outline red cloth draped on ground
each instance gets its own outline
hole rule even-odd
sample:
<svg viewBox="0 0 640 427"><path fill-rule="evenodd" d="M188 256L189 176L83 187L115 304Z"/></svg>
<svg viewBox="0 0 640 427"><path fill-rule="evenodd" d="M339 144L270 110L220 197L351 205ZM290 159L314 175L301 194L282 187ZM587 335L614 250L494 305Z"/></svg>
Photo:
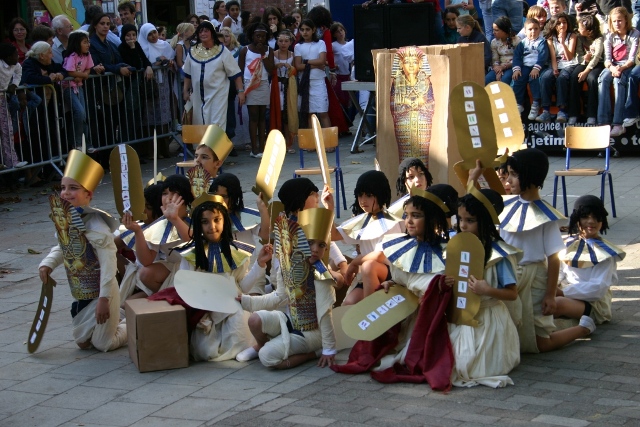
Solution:
<svg viewBox="0 0 640 427"><path fill-rule="evenodd" d="M174 287L170 287L160 291L148 297L147 300L158 301L164 300L173 305L181 305L186 309L188 333L192 332L196 327L201 318L207 313L207 311L193 308L186 303L178 294Z"/></svg>
<svg viewBox="0 0 640 427"><path fill-rule="evenodd" d="M245 90L245 96L249 94L253 90L259 87L262 79L263 66L262 63L262 58L258 57L251 61L247 67L251 74L251 78L249 81L249 86Z"/></svg>
<svg viewBox="0 0 640 427"><path fill-rule="evenodd" d="M270 93L270 129L275 129L279 130L282 129L282 114L280 102L280 86L278 76L278 70L274 67L272 74L272 81Z"/></svg>
<svg viewBox="0 0 640 427"><path fill-rule="evenodd" d="M419 306L419 310L405 359L405 365L396 365L383 371L370 373L372 378L382 383L407 382L418 383L427 382L433 390L449 391L451 387L451 376L455 361L449 336L445 314L452 293L450 289L440 293L440 285L444 286L445 275L437 275L432 280ZM387 353L397 345L400 327L399 323L373 342L359 341L353 346L347 365L337 366L330 366L334 371L342 373L360 373L368 370Z"/></svg>

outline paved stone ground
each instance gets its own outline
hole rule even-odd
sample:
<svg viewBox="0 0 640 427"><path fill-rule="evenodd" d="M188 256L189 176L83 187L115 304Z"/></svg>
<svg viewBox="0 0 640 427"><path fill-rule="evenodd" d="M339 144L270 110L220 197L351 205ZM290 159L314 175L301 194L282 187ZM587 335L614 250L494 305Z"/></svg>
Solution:
<svg viewBox="0 0 640 427"><path fill-rule="evenodd" d="M640 426L640 307L640 288L637 257L640 249L640 197L637 191L640 175L637 158L612 159L619 218L609 218L612 229L607 238L627 249L627 259L619 266L620 282L614 289L614 320L600 327L592 336L554 353L523 356L521 364L510 374L516 385L497 390L484 387L454 389L448 394L432 392L427 385L385 385L374 382L368 375L350 376L315 367L312 363L284 372L269 371L258 363L193 363L186 369L139 374L130 360L126 347L110 353L78 350L71 338L69 307L71 301L63 269L56 270L53 277L59 281L47 330L37 354L29 355L25 343L40 293L36 266L55 241L45 191L21 190L22 203L0 205L0 426L163 426L242 425L271 426L307 425L320 426L473 425ZM360 173L373 168L374 147L368 145L364 154L349 155L350 140L341 139L341 152L349 204L353 202L352 189ZM224 169L240 176L244 189L250 190L259 163L243 152ZM583 193L599 194L597 178L570 179L570 203ZM95 205L115 213L109 175L96 192ZM288 155L280 180L288 179L299 160L297 155ZM602 159L581 157L575 164L598 165ZM172 160L162 160L160 165L166 175L173 173ZM152 165L146 164L142 172L145 180L152 176ZM549 200L553 187L549 178L543 191ZM554 157L551 170L562 167L563 158ZM247 205L252 205L253 196L246 192ZM343 350L339 356L343 362L349 353ZM42 253L30 255L29 248Z"/></svg>

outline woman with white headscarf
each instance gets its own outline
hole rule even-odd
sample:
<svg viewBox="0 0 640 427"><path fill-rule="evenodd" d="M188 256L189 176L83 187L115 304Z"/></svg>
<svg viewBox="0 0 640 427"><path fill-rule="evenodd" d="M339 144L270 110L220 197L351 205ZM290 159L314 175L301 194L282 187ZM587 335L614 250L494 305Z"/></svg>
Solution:
<svg viewBox="0 0 640 427"><path fill-rule="evenodd" d="M171 106L170 99L171 95L169 75L168 71L173 65L173 60L175 57L175 52L171 47L169 43L160 39L157 29L153 24L148 23L141 26L138 35L138 42L148 59L154 67L163 67L155 70L155 78L158 84L158 93L157 97L151 96L147 98L147 110L146 125L165 125L171 122Z"/></svg>

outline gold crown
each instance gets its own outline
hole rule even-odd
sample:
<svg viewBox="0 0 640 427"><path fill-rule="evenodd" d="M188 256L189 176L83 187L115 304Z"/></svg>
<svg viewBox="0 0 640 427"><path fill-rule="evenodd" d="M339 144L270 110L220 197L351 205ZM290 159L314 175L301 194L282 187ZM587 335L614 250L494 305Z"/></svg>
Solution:
<svg viewBox="0 0 640 427"><path fill-rule="evenodd" d="M328 244L330 241L330 234L333 222L334 215L332 211L325 208L312 208L303 210L298 213L298 221L297 221L303 230L308 240L319 240Z"/></svg>
<svg viewBox="0 0 640 427"><path fill-rule="evenodd" d="M472 181L467 186L467 193L471 195L475 198L482 203L489 213L492 219L493 223L497 225L501 223L500 222L499 217L494 207L487 197L480 191L476 188Z"/></svg>
<svg viewBox="0 0 640 427"><path fill-rule="evenodd" d="M434 203L445 213L449 213L450 211L446 205L439 197L432 193L421 189L417 187L412 187L410 191L411 196L416 196L424 198Z"/></svg>
<svg viewBox="0 0 640 427"><path fill-rule="evenodd" d="M158 183L163 181L167 178L160 172L159 171L155 178L156 183ZM147 187L148 187L154 184L154 178L153 178L149 180L146 186Z"/></svg>
<svg viewBox="0 0 640 427"><path fill-rule="evenodd" d="M64 177L68 177L75 180L87 190L93 192L104 176L104 169L100 164L87 155L78 150L70 150L64 173Z"/></svg>
<svg viewBox="0 0 640 427"><path fill-rule="evenodd" d="M224 201L223 197L206 193L203 193L197 198L192 202L191 207L192 211L197 207L203 203L208 202L213 202L222 204L224 207L228 209L227 205Z"/></svg>
<svg viewBox="0 0 640 427"><path fill-rule="evenodd" d="M209 125L200 143L205 145L211 149L220 161L224 161L233 149L233 145L222 128L217 125Z"/></svg>

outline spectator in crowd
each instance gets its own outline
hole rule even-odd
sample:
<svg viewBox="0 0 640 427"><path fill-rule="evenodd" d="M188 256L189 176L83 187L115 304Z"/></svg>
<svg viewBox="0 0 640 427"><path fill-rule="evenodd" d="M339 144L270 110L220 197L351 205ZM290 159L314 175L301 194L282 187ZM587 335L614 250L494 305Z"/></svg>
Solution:
<svg viewBox="0 0 640 427"><path fill-rule="evenodd" d="M34 27L34 28L31 34L31 41L34 45L37 42L42 41L46 42L53 47L53 41L55 34L53 30L49 27L45 25L38 25Z"/></svg>
<svg viewBox="0 0 640 427"><path fill-rule="evenodd" d="M482 32L482 30L478 22L470 15L460 15L456 20L457 29L460 36L457 43L484 43L484 66L485 74L491 62L492 56L490 43Z"/></svg>
<svg viewBox="0 0 640 427"><path fill-rule="evenodd" d="M56 63L62 64L63 60L63 53L67 46L69 35L73 30L73 26L68 18L64 15L58 15L50 22L55 33L55 37L53 41L53 61Z"/></svg>
<svg viewBox="0 0 640 427"><path fill-rule="evenodd" d="M509 85L512 80L513 53L516 46L520 43L520 39L514 35L513 29L510 21L508 17L503 16L496 19L493 25L493 32L494 38L491 42L492 62L491 69L487 74L485 80L485 85L495 81L501 81Z"/></svg>
<svg viewBox="0 0 640 427"><path fill-rule="evenodd" d="M240 15L240 3L236 0L232 0L226 3L226 8L228 12L228 16L224 18L222 26L226 28L230 28L231 31L236 38L243 32L242 19Z"/></svg>
<svg viewBox="0 0 640 427"><path fill-rule="evenodd" d="M85 24L81 26L81 30L89 32L92 36L92 31L90 27L95 27L94 20L99 16L103 15L104 13L101 7L96 5L91 5L86 8L85 13ZM113 44L117 47L121 42L120 38L117 35L110 31L111 20L107 14L107 16L109 19L109 26L107 29L106 40Z"/></svg>
<svg viewBox="0 0 640 427"><path fill-rule="evenodd" d="M121 25L131 24L132 25L136 25L136 14L135 5L131 2L123 2L118 5L118 11L121 22Z"/></svg>
<svg viewBox="0 0 640 427"><path fill-rule="evenodd" d="M266 25L270 30L270 37L267 42L270 48L274 50L276 49L276 44L278 32L285 29L284 25L282 21L282 15L278 9L274 7L267 7L264 12L262 16L262 23Z"/></svg>
<svg viewBox="0 0 640 427"><path fill-rule="evenodd" d="M197 28L200 23L200 20L198 16L194 14L191 14L187 16L183 22L187 22L192 24L195 27L193 28Z"/></svg>
<svg viewBox="0 0 640 427"><path fill-rule="evenodd" d="M631 26L631 15L625 7L618 7L611 10L608 22L609 31L605 37L604 46L605 68L599 76L599 101L597 119L598 124L612 124L611 135L613 137L622 135L625 131L623 125L625 104L628 96L628 81L631 71L635 64L635 59L638 48L640 33ZM610 95L610 88L613 83L615 94L615 104L612 111ZM638 96L636 92L630 96Z"/></svg>
<svg viewBox="0 0 640 427"><path fill-rule="evenodd" d="M453 8L446 8L443 12L444 36L444 44L456 44L459 37L459 35L457 31L456 20L460 14L458 10Z"/></svg>
<svg viewBox="0 0 640 427"><path fill-rule="evenodd" d="M21 18L15 18L9 23L8 30L8 37L7 41L17 48L18 52L19 63L22 64L26 58L26 54L32 46L27 41L29 34L29 29L26 22Z"/></svg>
<svg viewBox="0 0 640 427"><path fill-rule="evenodd" d="M218 0L214 2L213 13L213 20L211 20L212 25L213 23L216 33L222 25L223 21L227 15L226 4L224 0Z"/></svg>

